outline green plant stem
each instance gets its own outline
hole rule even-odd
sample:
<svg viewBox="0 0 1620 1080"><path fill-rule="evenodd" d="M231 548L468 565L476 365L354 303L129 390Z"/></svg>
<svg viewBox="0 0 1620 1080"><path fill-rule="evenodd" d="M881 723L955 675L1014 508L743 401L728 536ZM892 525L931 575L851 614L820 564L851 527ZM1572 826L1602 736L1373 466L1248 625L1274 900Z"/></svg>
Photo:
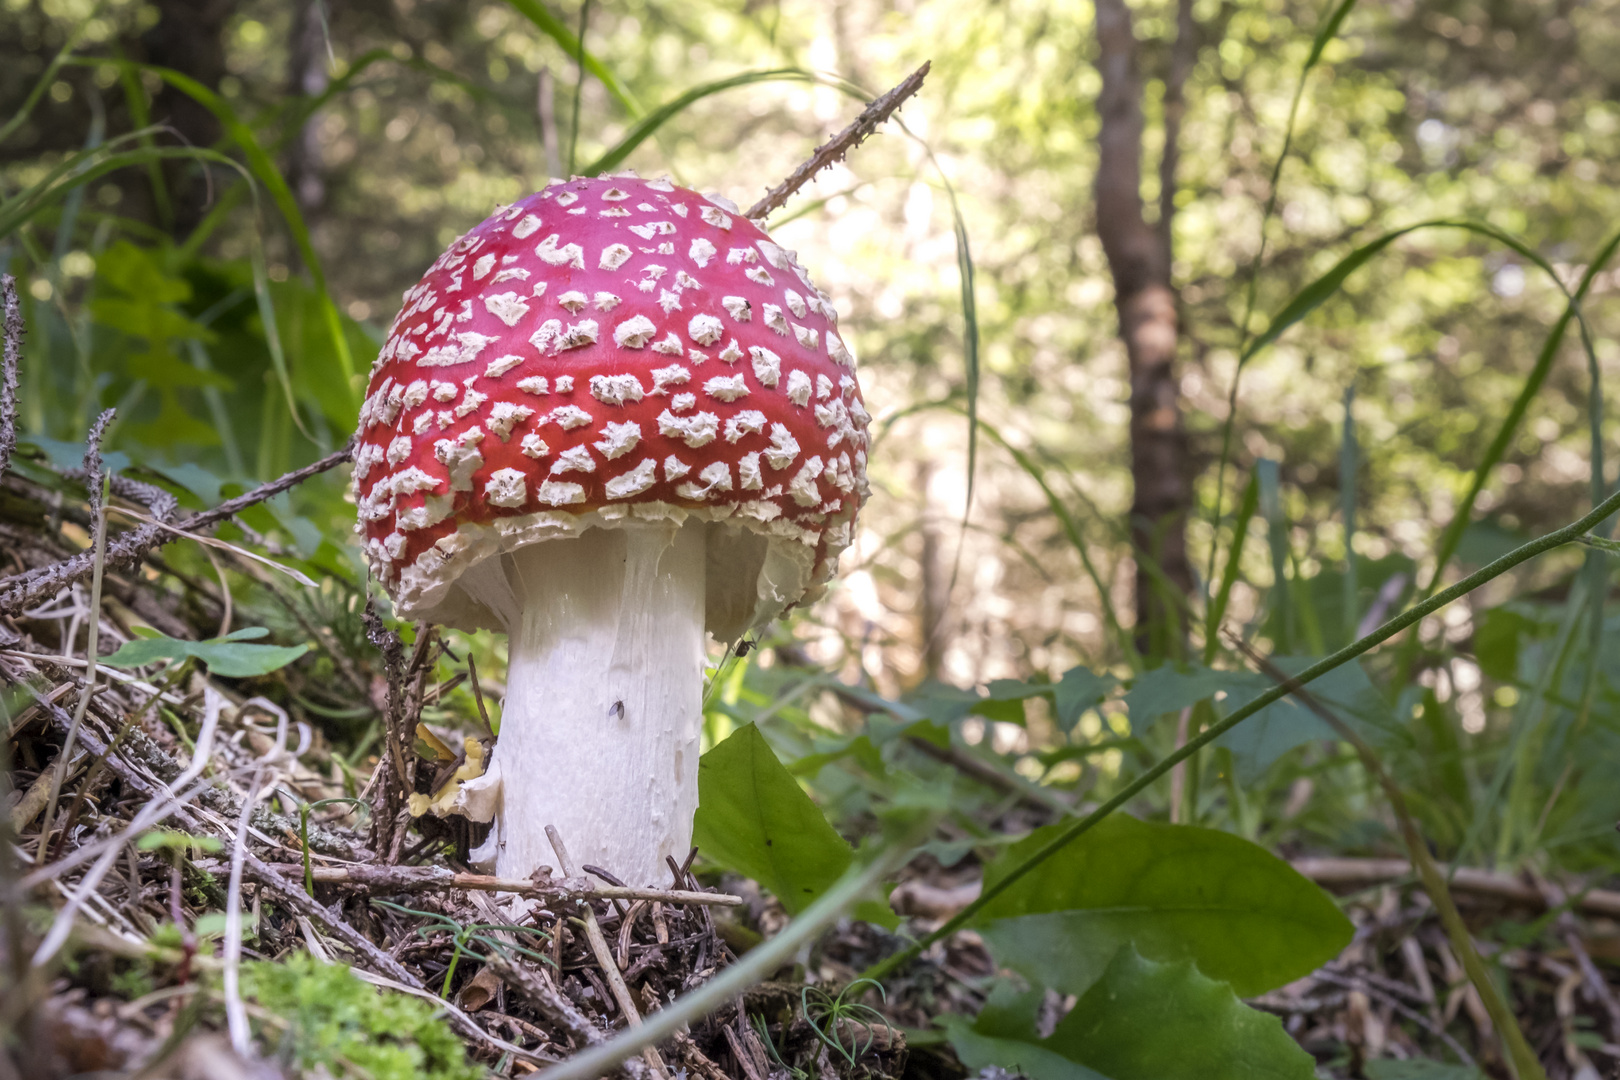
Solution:
<svg viewBox="0 0 1620 1080"><path fill-rule="evenodd" d="M1166 756L1106 802L1071 825L993 885L984 889L979 898L918 942L862 972L861 977L881 981L919 955L926 947L966 925L979 911L1041 863L1109 816L1178 764L1211 743L1243 721L1290 693L1287 686L1274 686L1188 741L1186 745ZM1528 560L1577 539L1620 509L1619 491L1579 520L1519 547L1425 601L1410 608L1363 637L1302 671L1294 679L1294 685L1304 686L1420 622L1424 618Z"/></svg>
<svg viewBox="0 0 1620 1080"><path fill-rule="evenodd" d="M1445 877L1430 852L1398 784L1383 767L1372 747L1343 719L1237 637L1229 634L1235 649L1328 724L1340 738L1353 748L1367 773L1377 782L1397 819L1409 857L1471 984L1476 990L1506 1051L1507 1060L1516 1080L1546 1080L1546 1074L1479 953L1450 892Z"/></svg>

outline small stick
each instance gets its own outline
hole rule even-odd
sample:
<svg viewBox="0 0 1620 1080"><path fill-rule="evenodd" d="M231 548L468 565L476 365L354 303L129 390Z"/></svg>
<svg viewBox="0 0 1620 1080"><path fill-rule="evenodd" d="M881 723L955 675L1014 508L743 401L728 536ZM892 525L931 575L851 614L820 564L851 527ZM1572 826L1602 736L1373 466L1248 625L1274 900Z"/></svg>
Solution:
<svg viewBox="0 0 1620 1080"><path fill-rule="evenodd" d="M507 985L520 994L543 1016L562 1027L587 1045L605 1042L604 1034L559 990L546 978L543 972L531 972L499 950L492 950L485 961L485 965L496 973Z"/></svg>
<svg viewBox="0 0 1620 1080"><path fill-rule="evenodd" d="M616 886L594 886L567 881L549 882L458 872L435 866L413 866L355 865L312 867L313 880L317 883L345 885L378 893L395 892L405 893L449 889L465 889L484 892L508 892L518 895L563 901L580 900L649 900L678 905L739 906L745 902L742 897L729 894ZM273 864L279 872L302 875L302 868L293 864Z"/></svg>
<svg viewBox="0 0 1620 1080"><path fill-rule="evenodd" d="M904 102L919 90L931 66L931 61L925 63L891 90L869 103L855 121L821 146L785 180L770 191L746 212L746 218L758 221L780 207L819 171L843 159L847 152L859 145Z"/></svg>
<svg viewBox="0 0 1620 1080"><path fill-rule="evenodd" d="M0 303L3 307L3 359L0 363L0 477L6 472L16 444L18 373L21 349L25 331L15 279L11 274L0 275Z"/></svg>
<svg viewBox="0 0 1620 1080"><path fill-rule="evenodd" d="M56 593L68 585L81 580L93 571L93 554L87 551L46 567L0 579L0 614L15 614ZM195 532L219 523L312 477L351 460L354 444L350 444L317 461L210 509L189 516L173 524L187 532ZM160 524L150 523L121 533L107 544L104 564L109 568L122 568L136 563L149 550L172 541ZM153 518L161 523L165 515L157 513L154 507Z"/></svg>
<svg viewBox="0 0 1620 1080"><path fill-rule="evenodd" d="M641 1027L642 1019L632 996L614 959L589 902L582 904L583 918L588 941L629 1027ZM545 832L565 875L570 878L575 874L574 865L562 839L555 826L547 825ZM667 1072L656 1047L650 1045L645 1048L643 1056L653 1073L662 1080L668 1080Z"/></svg>
<svg viewBox="0 0 1620 1080"><path fill-rule="evenodd" d="M85 688L81 693L71 726L67 733L44 810L38 847L35 856L36 866L43 865L47 858L61 788L94 687L99 656L99 629L101 614L101 597L105 564L107 516L105 510L100 444L106 429L115 416L115 410L108 409L98 417L88 434L84 462L90 489L90 502L94 524L93 544L89 552L93 577L86 633L86 667Z"/></svg>

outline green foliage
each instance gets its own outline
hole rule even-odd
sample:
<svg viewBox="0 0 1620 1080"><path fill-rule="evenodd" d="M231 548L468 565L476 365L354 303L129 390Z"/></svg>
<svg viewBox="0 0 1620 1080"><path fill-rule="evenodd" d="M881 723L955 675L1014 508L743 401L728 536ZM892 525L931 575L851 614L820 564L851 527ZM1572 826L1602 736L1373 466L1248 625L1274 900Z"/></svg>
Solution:
<svg viewBox="0 0 1620 1080"><path fill-rule="evenodd" d="M1045 1040L1038 1037L1034 1018L1040 992L1016 993L1002 983L973 1024L954 1016L943 1021L955 1050L970 1070L992 1065L1019 1070L1035 1080L1308 1080L1315 1076L1314 1060L1284 1032L1278 1018L1246 1007L1226 985L1204 977L1189 963L1157 963L1142 958L1127 945L1116 953L1099 979Z"/></svg>
<svg viewBox="0 0 1620 1080"><path fill-rule="evenodd" d="M1086 994L1122 947L1129 944L1146 957L1162 961L1194 961L1205 974L1230 983L1244 997L1266 992L1306 974L1334 956L1349 942L1353 928L1328 895L1281 860L1257 845L1217 830L1140 821L1117 813L1048 859L987 905L979 914L980 930L999 962L1064 993ZM1062 831L1051 825L1012 845L985 869L986 887L992 886Z"/></svg>
<svg viewBox="0 0 1620 1080"><path fill-rule="evenodd" d="M854 861L854 850L834 829L775 755L755 725L745 725L701 758L699 773L699 807L693 826L694 842L710 860L752 878L777 896L789 913L802 912L839 879ZM883 905L869 901L856 910L863 917L892 928L898 921Z"/></svg>
<svg viewBox="0 0 1620 1080"><path fill-rule="evenodd" d="M323 963L305 954L296 954L281 963L249 962L242 965L243 996L257 1002L275 1022L261 1022L258 1028L272 1059L299 1069L320 1069L339 1077L369 1077L375 1080L478 1080L484 1070L466 1060L464 1046L429 1004L414 997L375 989L342 966Z"/></svg>
<svg viewBox="0 0 1620 1080"><path fill-rule="evenodd" d="M842 988L835 996L817 987L801 987L801 1008L805 1019L818 1039L841 1057L853 1068L871 1047L876 1038L877 1030L888 1028L888 1022L879 1010L855 1000L867 987L874 988L886 1002L887 995L881 984L869 979L857 979ZM845 1046L840 1031L840 1022L847 1022L856 1028L857 1032L852 1032L850 1045ZM863 1029L864 1038L858 1031Z"/></svg>
<svg viewBox="0 0 1620 1080"><path fill-rule="evenodd" d="M195 642L171 638L161 635L136 639L124 644L114 653L101 659L101 663L120 668L140 667L165 659L176 662L195 657L216 675L231 678L245 678L265 675L284 667L306 653L310 645L284 647L246 643L269 635L264 627L247 627L233 632L223 638Z"/></svg>

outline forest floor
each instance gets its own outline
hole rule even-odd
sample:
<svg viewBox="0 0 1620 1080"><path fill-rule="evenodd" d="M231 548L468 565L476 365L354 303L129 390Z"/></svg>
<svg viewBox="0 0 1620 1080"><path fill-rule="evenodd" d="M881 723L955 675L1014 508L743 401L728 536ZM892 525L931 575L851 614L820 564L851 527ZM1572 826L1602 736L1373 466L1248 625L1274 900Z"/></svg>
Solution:
<svg viewBox="0 0 1620 1080"><path fill-rule="evenodd" d="M0 546L14 575L0 580L0 679L6 692L10 768L0 958L7 970L0 1076L474 1076L485 1067L510 1076L546 1068L701 985L789 921L776 901L733 875L703 882L673 861L667 890L628 890L595 868L502 890L468 867L469 824L410 814L409 796L434 792L458 763L420 714L451 686L430 680L444 639L421 627L410 645L368 615L369 643L345 647L328 626L306 626L327 656L346 713L382 716L383 740L375 752L347 757L308 698L301 666L230 679L232 653L207 654L213 673L184 658L89 670L91 593L98 592L97 658L136 641L140 625L189 642L212 638L223 623L254 624L253 612L227 612L229 594L164 562L161 541L199 527L195 521L110 536L98 587L91 538L99 515L85 500L62 496L85 476L66 476L54 490L35 466L0 480ZM962 908L978 893L979 865L972 856L947 869L925 857L906 867L892 903L907 920L898 935L846 920L788 965L621 1070L634 1077L966 1077L935 1020L978 1011L996 967L976 934L965 930L936 945L879 994L855 981L860 971ZM1250 1004L1276 1014L1328 1077L1384 1077L1506 1075L1485 1010L1405 864L1301 852L1294 865L1340 893L1357 929L1353 943L1330 965ZM1510 999L1551 1076L1595 1078L1620 1055L1620 1002L1595 961L1620 958L1620 895L1480 872L1458 873L1453 888L1485 951L1511 976ZM155 520L177 522L174 500L155 487L114 478L111 503ZM1047 1032L1073 1003L1050 993L1040 1021Z"/></svg>

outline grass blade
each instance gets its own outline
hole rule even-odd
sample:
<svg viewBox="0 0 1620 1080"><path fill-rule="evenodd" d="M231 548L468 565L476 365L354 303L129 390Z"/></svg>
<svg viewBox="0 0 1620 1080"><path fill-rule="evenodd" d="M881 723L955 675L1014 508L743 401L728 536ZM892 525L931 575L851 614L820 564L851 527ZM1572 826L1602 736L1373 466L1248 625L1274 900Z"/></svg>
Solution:
<svg viewBox="0 0 1620 1080"><path fill-rule="evenodd" d="M1356 514L1356 485L1358 450L1353 414L1355 384L1353 379L1345 389L1339 465L1341 515L1345 547L1345 563L1342 599L1343 605L1343 641L1353 641L1359 624L1358 599L1358 577L1357 556L1352 543L1355 530Z"/></svg>
<svg viewBox="0 0 1620 1080"><path fill-rule="evenodd" d="M1217 630L1223 620L1230 601L1230 595L1239 574L1242 552L1250 524L1259 509L1260 485L1258 475L1252 475L1240 503L1225 567L1213 603L1207 608L1205 626L1204 664L1212 663L1219 648Z"/></svg>
<svg viewBox="0 0 1620 1080"><path fill-rule="evenodd" d="M1255 474L1259 490L1260 513L1266 520L1273 578L1268 604L1271 610L1270 629L1276 652L1286 654L1292 652L1293 606L1290 602L1290 587L1286 573L1290 551L1286 524L1281 507L1279 462L1269 459L1262 459L1256 463Z"/></svg>
<svg viewBox="0 0 1620 1080"><path fill-rule="evenodd" d="M582 175L596 176L616 168L638 147L671 119L699 100L736 87L770 81L818 81L815 73L795 68L777 69L747 72L695 86L638 120L620 141L580 171Z"/></svg>
<svg viewBox="0 0 1620 1080"><path fill-rule="evenodd" d="M183 159L202 160L234 168L241 168L236 162L212 151L189 147L160 147L117 150L117 146L138 140L126 134L90 151L80 151L70 156L35 184L0 204L0 240L10 235L59 197L74 189L119 169L163 159Z"/></svg>
<svg viewBox="0 0 1620 1080"><path fill-rule="evenodd" d="M2 143L21 127L55 79L58 72L77 48L84 33L96 20L106 5L106 0L101 0L88 15L80 20L18 109L0 128L0 143Z"/></svg>
<svg viewBox="0 0 1620 1080"><path fill-rule="evenodd" d="M1042 467L1023 451L1012 445L997 428L983 420L975 420L976 426L1008 452L1015 462L1040 488L1053 515L1058 519L1066 537L1079 556L1087 574L1097 592L1109 633L1124 647L1128 640L1119 623L1110 596L1110 592L1093 562L1079 524L1048 482Z"/></svg>
<svg viewBox="0 0 1620 1080"><path fill-rule="evenodd" d="M583 48L578 36L553 15L537 0L508 0L509 4L561 47L569 57L579 57L583 68L594 76L633 118L640 118L643 111L638 101L601 60Z"/></svg>
<svg viewBox="0 0 1620 1080"><path fill-rule="evenodd" d="M1268 185L1268 193L1259 228L1259 246L1249 268L1245 290L1245 305L1240 325L1239 349L1240 358L1229 389L1227 414L1223 427L1212 524L1217 527L1221 517L1225 475L1230 461L1231 441L1235 426L1237 400L1247 353L1249 330L1256 306L1259 275L1267 249L1268 227L1275 214L1280 188L1280 177L1291 150L1299 112L1310 73L1318 64L1327 45L1337 34L1357 0L1340 0L1320 26L1313 40L1312 48L1299 74L1291 101L1285 128L1283 145L1273 166ZM1216 553L1212 546L1206 576L1212 580Z"/></svg>
<svg viewBox="0 0 1620 1080"><path fill-rule="evenodd" d="M252 130L223 98L196 80L178 71L154 65L134 64L137 70L152 72L214 114L228 137L242 152L249 170L264 187L281 213L319 296L321 311L332 346L344 376L344 385L352 406L356 407L354 386L355 366L336 306L330 294L320 259L313 246L310 234L296 200L282 175ZM134 62L122 61L125 66Z"/></svg>

